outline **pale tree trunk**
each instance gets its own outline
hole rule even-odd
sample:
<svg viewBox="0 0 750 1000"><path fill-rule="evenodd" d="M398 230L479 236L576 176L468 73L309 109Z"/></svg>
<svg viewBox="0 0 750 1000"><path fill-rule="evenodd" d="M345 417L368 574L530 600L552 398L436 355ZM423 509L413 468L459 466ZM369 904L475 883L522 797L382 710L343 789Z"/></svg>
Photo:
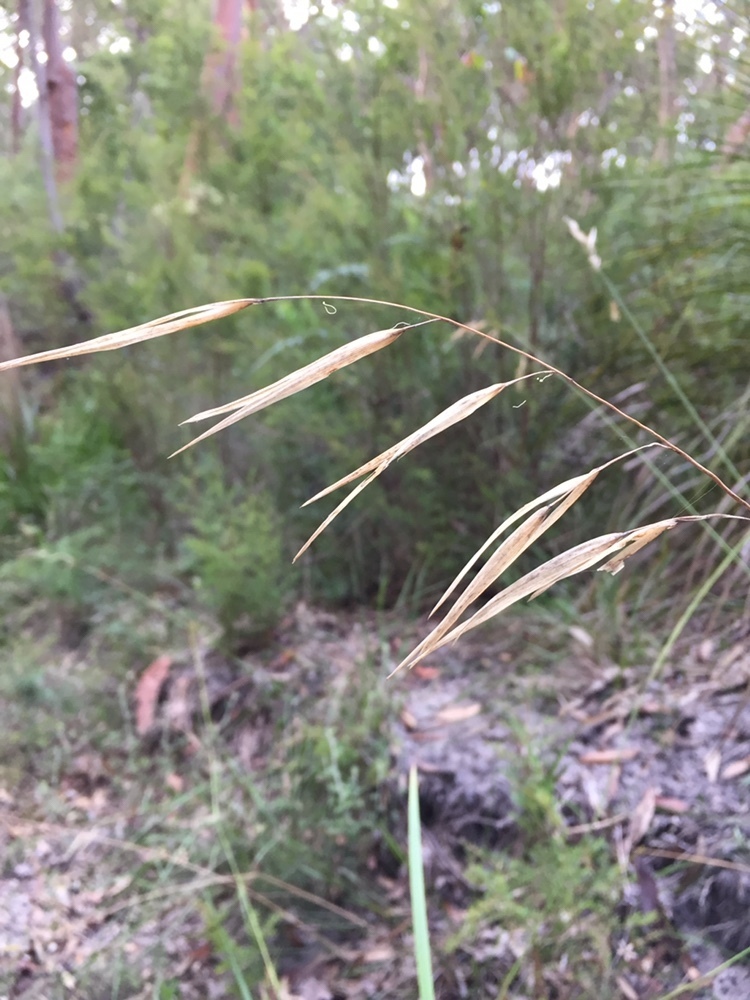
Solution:
<svg viewBox="0 0 750 1000"><path fill-rule="evenodd" d="M57 182L63 184L73 179L77 163L78 151L78 100L75 72L63 59L58 9L55 0L44 0L42 30L44 45L47 54L46 73L46 83L48 95L48 109Z"/></svg>
<svg viewBox="0 0 750 1000"><path fill-rule="evenodd" d="M60 237L65 228L59 197L58 179L69 174L74 166L77 143L77 115L71 130L70 85L75 86L75 78L71 76L66 84L58 63L63 64L58 34L45 62L42 57L35 0L20 0L19 17L22 12L29 35L29 47L32 57L38 92L37 106L40 153L40 169L47 198L48 212L52 229ZM92 318L90 311L80 297L81 278L77 275L75 262L67 252L57 249L52 256L58 271L60 294L71 308L79 324L88 324ZM46 42L48 32L58 28L56 8L51 15L48 9L54 5L54 0L43 0L43 28ZM56 169L56 155L62 156L60 170ZM65 100L61 102L57 93L59 89ZM61 128L56 138L56 127ZM76 140L71 146L71 136Z"/></svg>
<svg viewBox="0 0 750 1000"><path fill-rule="evenodd" d="M58 188L55 173L55 164L50 105L50 93L47 80L47 66L42 57L34 0L21 0L21 6L24 12L26 25L29 35L29 47L33 64L38 93L37 105L40 148L40 167L46 194L50 221L55 232L61 234L65 228L59 201Z"/></svg>
<svg viewBox="0 0 750 1000"><path fill-rule="evenodd" d="M219 41L213 44L205 57L201 78L201 90L206 94L212 112L234 129L240 123L237 101L241 86L239 67L239 49L242 38L243 10L243 0L215 0L212 24ZM202 129L199 122L195 122L188 139L184 163L178 187L180 197L187 198L193 176L197 174ZM254 11L254 2L250 0L249 9Z"/></svg>
<svg viewBox="0 0 750 1000"><path fill-rule="evenodd" d="M11 106L11 155L16 155L20 150L22 130L22 108L20 88L20 81L21 73L24 67L24 49L21 44L21 35L23 31L27 31L27 16L28 0L19 0L18 11L18 24L15 45L16 64L13 75Z"/></svg>
<svg viewBox="0 0 750 1000"><path fill-rule="evenodd" d="M664 0L663 13L657 44L659 83L659 95L658 122L660 134L654 149L654 160L665 165L670 162L672 154L673 136L669 134L674 119L676 76L676 35L674 23L674 0Z"/></svg>

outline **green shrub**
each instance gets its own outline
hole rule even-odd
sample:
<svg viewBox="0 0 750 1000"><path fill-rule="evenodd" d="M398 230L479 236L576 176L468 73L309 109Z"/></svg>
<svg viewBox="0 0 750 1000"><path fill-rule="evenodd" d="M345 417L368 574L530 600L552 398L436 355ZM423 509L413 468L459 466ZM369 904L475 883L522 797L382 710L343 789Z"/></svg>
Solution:
<svg viewBox="0 0 750 1000"><path fill-rule="evenodd" d="M219 478L207 477L203 480L197 505L190 514L188 534L183 541L187 567L194 575L206 604L216 615L223 631L224 644L235 650L257 647L266 642L281 617L290 591L289 561L284 547L280 522L266 492L256 492L244 497L238 488L226 489Z"/></svg>

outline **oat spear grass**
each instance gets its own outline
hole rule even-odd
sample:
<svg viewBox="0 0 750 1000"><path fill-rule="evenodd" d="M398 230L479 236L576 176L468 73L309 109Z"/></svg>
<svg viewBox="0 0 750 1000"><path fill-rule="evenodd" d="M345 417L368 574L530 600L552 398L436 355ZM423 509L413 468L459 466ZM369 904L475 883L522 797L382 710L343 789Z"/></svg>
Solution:
<svg viewBox="0 0 750 1000"><path fill-rule="evenodd" d="M520 347L469 325L440 314L387 300L356 296L302 294L228 300L186 309L128 329L69 346L28 355L0 363L0 372L24 366L117 349L153 339L231 315L252 306L289 301L347 302L391 308L422 316L427 321L445 322L451 326L487 340L530 361L562 379L581 393L635 426L674 452L710 479L735 501L750 511L750 503L738 495L715 473L657 431L584 386L562 370ZM187 419L184 423L193 422L213 412L207 411ZM359 355L364 356L387 345L391 340L386 340L378 346ZM410 326L406 324L400 327L395 326L390 330L402 332ZM202 435L184 447L188 447L207 436ZM263 405L269 405L276 400L272 399ZM306 387L301 385L294 392ZM423 325L423 321L412 326Z"/></svg>
<svg viewBox="0 0 750 1000"><path fill-rule="evenodd" d="M228 300L189 309L128 329L65 348L47 351L0 363L0 372L27 365L116 349L169 334L261 304L295 300L322 301L327 311L335 311L331 301L384 306L418 314L423 319L413 324L404 323L355 339L266 387L235 400L189 417L184 424L227 414L220 421L176 451L175 455L244 418L311 386L344 367L395 343L406 331L436 320L483 338L540 366L542 370L522 377L543 380L552 373L596 403L639 428L655 440L652 445L670 449L718 485L731 498L750 511L750 504L725 484L721 478L663 435L581 384L560 369L529 352L482 331L439 314L383 300L347 296L295 295ZM461 624L458 620L498 577L581 497L605 468L641 449L635 449L558 486L520 508L497 528L468 562L438 602L437 608L449 597L482 554L506 529L526 517L497 549L436 628L395 669L411 666L439 647L454 640L522 598L534 598L557 582L593 567L617 573L629 556L679 524L716 517L750 520L724 514L676 517L588 540L547 561L501 591ZM366 476L324 521L298 553L298 557L333 519L388 466L428 439L464 419L521 378L511 382L494 384L460 399L405 438L312 498L309 503L348 483Z"/></svg>

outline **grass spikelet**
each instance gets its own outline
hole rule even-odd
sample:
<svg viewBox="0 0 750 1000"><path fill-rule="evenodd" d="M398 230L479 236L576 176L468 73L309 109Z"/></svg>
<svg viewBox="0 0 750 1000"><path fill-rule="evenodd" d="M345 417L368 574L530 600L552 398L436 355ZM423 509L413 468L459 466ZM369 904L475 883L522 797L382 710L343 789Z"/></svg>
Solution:
<svg viewBox="0 0 750 1000"><path fill-rule="evenodd" d="M229 316L250 306L258 303L258 299L246 298L213 303L180 311L118 332L101 336L78 344L28 355L0 363L0 372L29 365L118 349L145 341L153 339Z"/></svg>
<svg viewBox="0 0 750 1000"><path fill-rule="evenodd" d="M718 517L747 521L747 518L720 514L708 514L674 517L625 531L606 534L586 541L566 551L537 567L503 590L463 623L447 631L441 622L392 672L391 676L405 667L411 667L438 648L455 641L469 631L484 623L524 598L534 599L557 583L594 567L606 560L598 569L618 573L625 560L655 539L679 524L703 521Z"/></svg>
<svg viewBox="0 0 750 1000"><path fill-rule="evenodd" d="M395 327L365 335L292 372L276 382L253 393L218 407L197 414L183 421L183 425L226 413L230 415L173 453L172 457L244 418L301 391L323 380L336 371L388 346L400 337L405 330L415 328L411 325Z"/></svg>

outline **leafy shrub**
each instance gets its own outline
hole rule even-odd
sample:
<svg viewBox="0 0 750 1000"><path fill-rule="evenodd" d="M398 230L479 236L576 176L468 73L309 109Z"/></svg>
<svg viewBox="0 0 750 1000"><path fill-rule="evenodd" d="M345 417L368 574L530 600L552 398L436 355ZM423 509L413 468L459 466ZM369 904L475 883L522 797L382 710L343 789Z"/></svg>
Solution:
<svg viewBox="0 0 750 1000"><path fill-rule="evenodd" d="M5 609L50 603L60 625L70 629L70 639L80 638L95 615L99 619L112 609L121 583L138 588L153 576L154 559L160 554L160 533L150 486L124 439L116 419L107 420L99 401L108 386L97 376L72 379L67 386L67 397L54 414L45 414L18 431L13 448L6 453L0 469L0 525L3 536L0 570L0 601Z"/></svg>
<svg viewBox="0 0 750 1000"><path fill-rule="evenodd" d="M194 573L207 606L215 613L222 628L224 643L233 649L258 647L266 641L281 617L289 592L288 557L285 551L279 520L267 493L259 491L244 497L238 488L226 489L220 478L208 477L203 479L197 503L190 515L189 534L183 542L188 568Z"/></svg>

